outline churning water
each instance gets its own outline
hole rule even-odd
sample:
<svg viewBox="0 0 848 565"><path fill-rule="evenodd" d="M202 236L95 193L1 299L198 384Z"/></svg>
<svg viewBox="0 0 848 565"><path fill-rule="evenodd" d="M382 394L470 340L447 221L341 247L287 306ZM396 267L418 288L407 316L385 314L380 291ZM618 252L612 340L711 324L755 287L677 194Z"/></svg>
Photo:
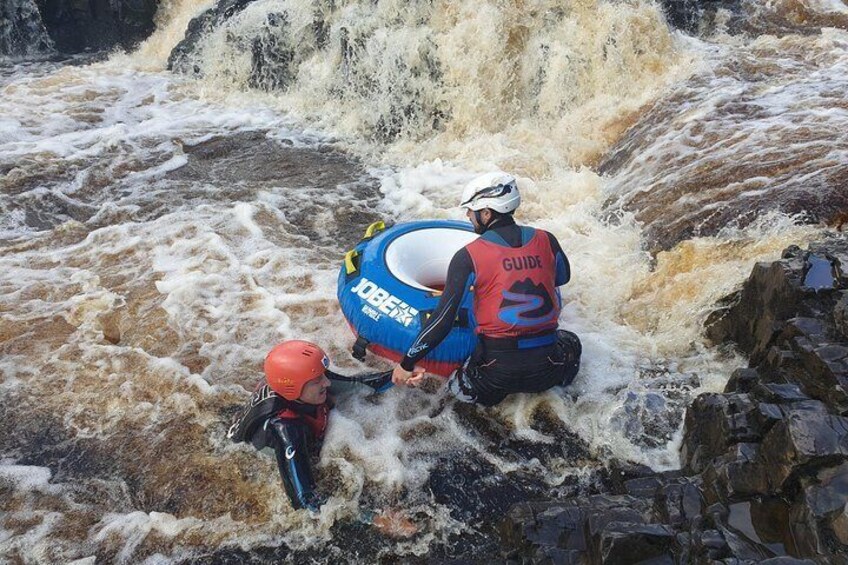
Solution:
<svg viewBox="0 0 848 565"><path fill-rule="evenodd" d="M783 0L753 13L759 33L728 36L720 25L704 40L671 31L654 2L470 2L307 2L259 0L205 31L171 60L184 74L166 72L167 58L204 2L175 0L160 7L158 31L136 51L93 64L8 61L0 70L0 504L0 555L32 562L151 562L263 558L371 561L381 556L450 555L475 547L493 552L491 526L512 501L568 494L592 481L592 472L614 457L662 469L675 468L683 410L695 394L720 388L743 359L705 344L701 325L717 300L741 284L755 261L775 258L785 246L815 238L831 207L844 209L848 145L848 37L845 4ZM364 370L348 353L353 341L334 298L341 256L376 219L462 218L455 205L462 186L476 174L497 168L515 173L525 197L519 218L556 234L573 263L561 323L584 341L583 367L573 386L539 395L518 395L489 411L441 403L441 394L397 389L376 397L362 390L339 399L318 468L330 500L317 518L290 509L271 459L225 440L226 423L260 377L263 355L279 340L302 337L324 346L342 371ZM421 532L407 541L384 538L352 519L363 509L399 508L419 524ZM815 201L820 218L791 214Z"/></svg>

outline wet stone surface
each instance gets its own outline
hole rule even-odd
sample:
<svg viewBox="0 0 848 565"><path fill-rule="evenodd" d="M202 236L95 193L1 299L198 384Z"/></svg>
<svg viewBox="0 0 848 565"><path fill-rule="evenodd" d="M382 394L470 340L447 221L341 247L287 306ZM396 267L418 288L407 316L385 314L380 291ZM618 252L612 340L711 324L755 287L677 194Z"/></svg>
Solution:
<svg viewBox="0 0 848 565"><path fill-rule="evenodd" d="M794 36L755 44L738 52L707 72L691 76L640 116L638 121L623 134L598 163L598 171L609 178L604 209L611 222L627 211L641 223L648 248L653 252L666 251L691 238L716 236L738 229L761 225L776 216L792 216L795 221L837 227L846 224L848 168L844 167L848 146L841 94L848 86L843 60L829 44L814 56L805 38ZM785 20L813 21L814 14L804 13L814 4L823 10L825 2L744 2L756 12L782 12ZM789 91L808 102L793 111L784 104ZM683 2L673 5L696 4L716 6L724 2ZM848 26L848 15L834 4L834 11L841 11L842 26ZM741 21L755 20L746 12ZM776 80L775 69L780 69L781 78ZM760 134L765 130L770 131L766 139Z"/></svg>
<svg viewBox="0 0 848 565"><path fill-rule="evenodd" d="M380 198L376 180L367 173L361 163L331 145L296 145L288 139L273 139L264 131L250 131L215 137L193 145L174 140L186 160L185 164L167 172L148 175L149 171L161 166L174 156L152 154L118 168L109 162L126 160L125 149L117 146L95 161L58 165L54 163L7 165L12 173L0 179L0 205L9 215L19 215L28 231L51 230L69 221L80 222L89 231L117 224L154 220L167 214L204 205L233 205L244 201L282 215L284 232L303 236L318 245L342 248L356 244L366 226L380 218L373 210Z"/></svg>
<svg viewBox="0 0 848 565"><path fill-rule="evenodd" d="M836 327L840 314L834 312L846 287L843 272L848 241L837 236L806 251L791 247L780 261L756 266L741 292L725 301L727 309L712 318L709 332L716 341L732 341L751 354L751 367L735 370L722 394L710 393L699 396L686 413L681 451L682 471L657 474L645 469L624 481L604 483L604 494L575 496L567 500L518 504L509 511L502 527L504 555L520 562L625 563L644 561L654 563L845 563L848 535L848 411L841 363L848 343ZM827 256L834 275L832 287L805 284L805 266L811 253Z"/></svg>
<svg viewBox="0 0 848 565"><path fill-rule="evenodd" d="M47 30L57 49L64 53L76 53L86 51L108 50L118 46L129 49L150 35L155 28L154 16L160 3L156 0L35 0Z"/></svg>
<svg viewBox="0 0 848 565"><path fill-rule="evenodd" d="M304 235L324 245L332 245L335 241L343 247L356 243L367 225L381 218L373 211L380 197L376 181L364 171L362 164L330 145L298 146L287 140L270 139L265 132L252 132L230 136L214 138L198 144L183 147L188 159L188 164L166 175L160 190L182 199L188 204L211 197L236 201L253 200L263 191L275 196L275 204L284 214L292 232ZM214 187L210 194L208 188L211 183Z"/></svg>
<svg viewBox="0 0 848 565"><path fill-rule="evenodd" d="M193 66L190 57L204 36L231 17L243 11L253 0L223 0L190 21L184 39L177 44L170 54L167 68L186 73L200 73L199 69Z"/></svg>

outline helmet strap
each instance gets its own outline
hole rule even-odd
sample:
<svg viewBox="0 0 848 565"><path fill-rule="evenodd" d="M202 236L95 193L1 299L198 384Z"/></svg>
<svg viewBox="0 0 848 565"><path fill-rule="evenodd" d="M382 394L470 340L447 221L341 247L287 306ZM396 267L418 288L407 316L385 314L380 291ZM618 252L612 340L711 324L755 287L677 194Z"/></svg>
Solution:
<svg viewBox="0 0 848 565"><path fill-rule="evenodd" d="M488 223L484 223L481 212L483 210L474 210L474 215L476 224L475 227L475 232L481 235L488 229L492 221L491 217Z"/></svg>
<svg viewBox="0 0 848 565"><path fill-rule="evenodd" d="M482 219L482 210L474 211L476 221L479 227L475 229L475 232L482 235L483 233L492 228L497 224L502 222L506 216L502 214L490 210L490 218L488 222L484 223Z"/></svg>

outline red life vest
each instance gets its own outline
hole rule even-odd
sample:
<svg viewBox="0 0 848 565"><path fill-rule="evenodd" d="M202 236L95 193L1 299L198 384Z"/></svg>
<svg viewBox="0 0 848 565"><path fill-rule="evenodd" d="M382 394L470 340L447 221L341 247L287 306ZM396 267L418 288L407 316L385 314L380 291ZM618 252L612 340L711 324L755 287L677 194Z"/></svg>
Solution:
<svg viewBox="0 0 848 565"><path fill-rule="evenodd" d="M476 333L493 338L509 338L529 335L556 329L561 308L561 301L555 285L556 269L556 260L547 232L540 230L536 230L527 244L516 248L496 244L481 237L466 246L473 263L475 272L474 287L474 314L477 324Z"/></svg>
<svg viewBox="0 0 848 565"><path fill-rule="evenodd" d="M277 417L284 419L301 419L308 425L316 442L322 442L326 430L330 408L329 404L325 402L324 404L317 406L315 417L305 413L296 411L290 408L286 408L277 413Z"/></svg>

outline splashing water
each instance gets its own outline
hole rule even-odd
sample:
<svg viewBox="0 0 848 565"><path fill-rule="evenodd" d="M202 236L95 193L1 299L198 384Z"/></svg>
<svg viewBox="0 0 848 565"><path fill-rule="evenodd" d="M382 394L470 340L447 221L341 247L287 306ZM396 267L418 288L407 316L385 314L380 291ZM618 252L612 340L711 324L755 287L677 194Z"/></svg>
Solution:
<svg viewBox="0 0 848 565"><path fill-rule="evenodd" d="M161 71L186 25L207 3L173 3L160 10L158 30L137 52L87 66L48 64L4 68L0 114L0 423L0 553L50 562L92 558L115 562L247 559L375 560L381 557L497 552L490 521L515 501L540 496L568 496L610 457L674 469L683 410L699 391L718 390L743 359L705 344L700 327L717 299L739 286L755 261L775 258L789 243L802 244L819 231L772 207L750 220L696 238L697 211L740 197L726 187L753 183L750 172L724 165L742 151L787 160L808 147L803 166L782 169L764 181L773 203L789 188L838 170L848 116L824 87L844 83L845 32L833 28L816 37L688 39L669 30L653 2L575 3L273 2L258 0L205 32L182 57L192 78ZM556 233L573 264L561 324L582 336L584 361L574 385L539 395L516 395L492 410L441 404L441 395L398 389L373 398L361 390L340 397L318 467L331 499L317 518L290 509L271 459L225 439L225 425L259 378L262 358L274 342L295 337L317 342L348 372L365 369L348 355L352 340L335 301L335 276L342 255L374 219L462 218L455 205L462 186L476 174L496 167L516 173L524 198L520 219ZM363 508L399 507L420 524L422 533L408 541L387 540L352 520ZM645 251L645 236L669 221L650 215L667 203L666 192L677 198L670 214L690 232L653 256ZM680 187L706 177L717 190L680 198ZM752 113L728 110L741 90ZM616 197L636 204L609 212ZM809 68L828 68L819 80ZM604 177L595 168L613 161Z"/></svg>

